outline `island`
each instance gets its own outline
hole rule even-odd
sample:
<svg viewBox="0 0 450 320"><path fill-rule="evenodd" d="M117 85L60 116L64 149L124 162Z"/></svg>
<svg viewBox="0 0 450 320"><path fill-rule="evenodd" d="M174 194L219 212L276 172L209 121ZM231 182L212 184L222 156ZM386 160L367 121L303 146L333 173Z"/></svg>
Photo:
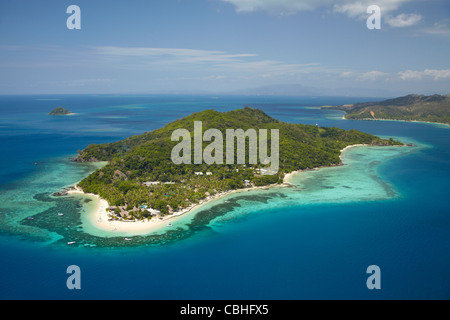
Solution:
<svg viewBox="0 0 450 320"><path fill-rule="evenodd" d="M238 190L265 187L282 184L285 176L293 172L331 166L343 165L340 156L343 149L357 144L384 146L403 145L393 139L382 139L373 135L354 130L345 130L334 127L329 128L312 125L294 124L282 122L271 117L259 109L246 107L224 113L213 110L208 110L196 113L170 123L159 129L112 143L92 144L81 150L73 161L78 162L96 162L103 161L108 163L79 182L76 188L81 192L94 194L107 201L109 220L140 221L183 213L201 203L213 198ZM247 153L245 163L225 164L205 164L176 164L172 161L171 154L178 141L172 141L172 133L178 129L185 129L190 133L194 132L194 121L202 121L203 131L213 128L225 133L229 129L266 129L269 133L273 129L279 130L279 166L277 172L267 175L267 164L259 163L251 164ZM203 141L202 145L207 147L211 142ZM244 142L248 151L249 139Z"/></svg>
<svg viewBox="0 0 450 320"><path fill-rule="evenodd" d="M438 95L438 94L427 96L423 95L411 94L406 96L377 102L369 102L350 104L338 106L324 106L320 107L339 110L346 112L344 118L354 120L392 120L415 121L450 124L450 95Z"/></svg>
<svg viewBox="0 0 450 320"><path fill-rule="evenodd" d="M73 113L66 109L62 107L57 107L51 111L48 115L69 115L73 114Z"/></svg>

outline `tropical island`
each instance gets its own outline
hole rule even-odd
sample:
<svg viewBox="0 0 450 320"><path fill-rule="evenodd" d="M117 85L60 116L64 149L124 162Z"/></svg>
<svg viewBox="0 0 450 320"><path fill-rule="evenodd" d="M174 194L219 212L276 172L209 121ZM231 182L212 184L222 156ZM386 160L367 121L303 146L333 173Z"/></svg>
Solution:
<svg viewBox="0 0 450 320"><path fill-rule="evenodd" d="M51 111L48 115L69 115L73 114L73 113L66 109L62 107L57 107Z"/></svg>
<svg viewBox="0 0 450 320"><path fill-rule="evenodd" d="M321 108L326 108L340 110L346 112L345 119L358 120L392 120L415 121L432 122L437 123L450 124L450 95L439 95L437 94L428 96L412 94L407 96L376 102L371 102L359 103L337 106L324 106Z"/></svg>
<svg viewBox="0 0 450 320"><path fill-rule="evenodd" d="M183 211L215 196L236 190L282 184L286 174L302 170L309 170L321 167L342 165L340 156L342 150L349 146L360 144L382 146L404 145L391 138L387 140L355 130L345 130L333 127L328 128L311 125L285 123L271 117L259 109L245 108L222 113L214 110L208 110L192 114L168 124L162 128L116 142L96 145L92 144L78 152L78 156L72 160L76 162L92 162L107 161L106 165L91 174L80 182L76 187L86 193L92 193L108 201L109 220L136 221L169 215ZM264 174L267 164L250 164L248 153L245 157L245 164L176 164L172 161L171 152L178 143L170 138L176 129L185 129L193 133L195 121L202 121L204 130L211 128L217 129L224 133L228 129L279 129L279 168L275 174ZM248 151L249 138L244 142ZM203 147L210 145L203 141Z"/></svg>

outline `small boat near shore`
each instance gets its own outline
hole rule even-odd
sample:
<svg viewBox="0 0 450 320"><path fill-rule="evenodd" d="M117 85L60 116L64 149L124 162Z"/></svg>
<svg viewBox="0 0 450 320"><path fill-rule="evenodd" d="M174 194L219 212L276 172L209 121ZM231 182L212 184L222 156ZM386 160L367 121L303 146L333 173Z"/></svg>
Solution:
<svg viewBox="0 0 450 320"><path fill-rule="evenodd" d="M66 243L69 245L71 245L77 243L75 241L71 241Z"/></svg>
<svg viewBox="0 0 450 320"><path fill-rule="evenodd" d="M63 213L59 212L58 211L58 216L63 216Z"/></svg>

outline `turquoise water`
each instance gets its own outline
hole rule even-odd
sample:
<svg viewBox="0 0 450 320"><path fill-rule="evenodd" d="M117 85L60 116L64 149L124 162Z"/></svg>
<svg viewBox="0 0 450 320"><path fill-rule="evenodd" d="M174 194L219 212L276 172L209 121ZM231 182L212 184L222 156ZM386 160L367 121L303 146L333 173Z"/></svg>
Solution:
<svg viewBox="0 0 450 320"><path fill-rule="evenodd" d="M448 272L450 264L450 222L448 202L450 155L448 126L387 121L345 121L339 111L317 109L319 105L349 103L363 100L356 98L296 98L157 96L64 96L54 97L11 96L0 98L0 142L3 152L0 170L0 258L0 298L123 299L325 299L329 298L384 299L450 298L450 280ZM78 181L95 169L93 165L71 163L68 158L89 144L113 141L154 129L193 112L213 108L221 112L245 106L259 107L270 115L283 121L351 128L412 143L415 147L352 147L343 154L345 165L301 173L291 180L292 186L237 193L211 203L177 220L169 232L133 237L133 241L124 241L122 237L87 233L82 210L92 204L84 197L52 198L51 193ZM80 266L82 273L82 289L74 292L66 288L66 267L73 264ZM366 268L373 263L381 267L382 290L372 291L366 288ZM45 115L56 106L62 106L78 114L68 117L53 118ZM66 241L76 241L76 245L68 246Z"/></svg>

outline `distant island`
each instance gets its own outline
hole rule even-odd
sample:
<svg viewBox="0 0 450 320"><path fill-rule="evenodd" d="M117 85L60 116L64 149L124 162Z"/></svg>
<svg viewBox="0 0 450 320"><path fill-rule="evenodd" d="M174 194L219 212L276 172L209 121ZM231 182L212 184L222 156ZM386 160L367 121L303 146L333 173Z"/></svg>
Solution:
<svg viewBox="0 0 450 320"><path fill-rule="evenodd" d="M66 109L62 107L58 107L54 109L47 115L68 115L73 114L73 113Z"/></svg>
<svg viewBox="0 0 450 320"><path fill-rule="evenodd" d="M97 145L93 144L78 152L78 156L72 160L76 162L92 162L105 161L109 163L102 168L97 170L80 182L77 187L86 193L92 193L106 200L109 206L108 211L111 220L133 221L147 219L155 215L162 216L176 213L219 195L235 190L267 186L275 184L282 184L285 174L301 170L308 170L321 167L341 165L341 150L352 145L361 144L382 146L403 145L391 138L387 140L355 130L345 130L334 127L328 128L311 125L285 123L270 117L261 110L245 107L245 108L222 113L214 110L208 110L192 114L168 124L162 128L116 142ZM246 153L245 164L174 164L171 158L171 151L178 143L170 139L174 130L181 128L193 133L194 121L203 121L203 132L210 128L214 128L224 133L229 129L265 129L269 132L273 129L279 129L279 168L277 174L263 175L264 164L250 164ZM204 147L210 144L203 142Z"/></svg>
<svg viewBox="0 0 450 320"><path fill-rule="evenodd" d="M429 96L412 94L407 96L376 102L368 102L337 106L323 106L322 108L341 110L346 112L345 119L358 120L392 120L415 121L431 122L436 123L450 124L450 95L433 95Z"/></svg>

